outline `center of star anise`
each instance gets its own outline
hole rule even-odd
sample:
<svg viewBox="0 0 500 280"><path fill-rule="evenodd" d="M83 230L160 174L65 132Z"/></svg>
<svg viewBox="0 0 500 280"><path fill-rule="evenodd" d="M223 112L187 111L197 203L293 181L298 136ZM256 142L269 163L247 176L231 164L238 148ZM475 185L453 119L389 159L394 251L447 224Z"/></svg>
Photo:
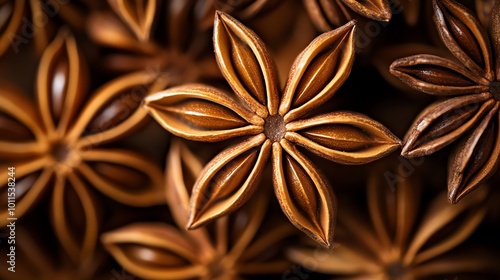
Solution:
<svg viewBox="0 0 500 280"><path fill-rule="evenodd" d="M500 101L500 81L493 81L490 85L489 90L495 100Z"/></svg>
<svg viewBox="0 0 500 280"><path fill-rule="evenodd" d="M286 131L285 129L285 125L283 117L280 115L273 115L266 118L264 128L264 132L268 139L269 139L275 142L279 142L284 136Z"/></svg>
<svg viewBox="0 0 500 280"><path fill-rule="evenodd" d="M407 270L405 266L400 261L396 261L386 266L386 273L389 279L393 280L400 279L407 273Z"/></svg>
<svg viewBox="0 0 500 280"><path fill-rule="evenodd" d="M233 271L228 267L228 263L223 260L225 259L217 259L219 260L214 260L209 266L209 271L210 279L219 280L225 280L234 279Z"/></svg>
<svg viewBox="0 0 500 280"><path fill-rule="evenodd" d="M66 161L71 151L70 147L64 143L58 142L52 144L51 149L51 153L53 160L60 163Z"/></svg>
<svg viewBox="0 0 500 280"><path fill-rule="evenodd" d="M79 164L80 158L69 145L63 142L56 141L51 144L49 152L51 156L54 163L54 167L56 171L61 174L65 174L71 171L75 166Z"/></svg>

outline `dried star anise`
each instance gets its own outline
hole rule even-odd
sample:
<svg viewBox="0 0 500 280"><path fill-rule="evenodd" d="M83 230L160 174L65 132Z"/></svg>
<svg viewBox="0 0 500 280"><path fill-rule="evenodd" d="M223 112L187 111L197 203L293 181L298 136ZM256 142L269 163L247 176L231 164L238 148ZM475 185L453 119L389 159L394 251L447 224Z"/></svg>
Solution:
<svg viewBox="0 0 500 280"><path fill-rule="evenodd" d="M107 0L115 13L108 11L95 11L90 16L87 25L87 29L90 36L96 43L108 49L103 55L101 63L102 67L112 72L121 73L143 70L162 74L164 78L168 79L170 85L176 85L188 82L194 82L216 78L221 78L210 48L210 31L200 27L206 15L198 13L199 9L206 10L205 5L211 7L210 1L201 0L141 1Z"/></svg>
<svg viewBox="0 0 500 280"><path fill-rule="evenodd" d="M125 22L126 22L137 38L142 42L148 41L150 36L151 30L155 17L155 13L157 13L158 4L159 4L157 0L138 1L116 0L108 0L108 2L111 7L121 18Z"/></svg>
<svg viewBox="0 0 500 280"><path fill-rule="evenodd" d="M443 42L460 63L437 56L421 54L396 60L390 67L391 73L413 88L431 94L439 95L446 98L426 108L415 120L405 137L402 155L412 157L428 155L442 148L460 137L462 138L450 156L448 168L448 199L452 204L457 202L495 172L500 153L499 113L500 99L500 3L497 2L492 12L490 36L483 30L479 22L468 9L451 0L434 0L433 5L435 14L434 19Z"/></svg>
<svg viewBox="0 0 500 280"><path fill-rule="evenodd" d="M425 211L419 211L422 192L422 187L416 184L406 177L390 188L382 175L372 175L367 185L368 214L360 214L354 207L340 214L337 239L333 249L329 250L307 246L291 248L287 253L291 260L319 272L331 275L342 275L344 279L427 279L432 276L455 275L462 273L480 273L493 274L498 273L498 257L487 251L460 245L471 236L486 215L487 209L485 203L487 195L486 189L482 189L467 197L460 205L448 205L444 199L445 193L436 196ZM370 217L369 221L364 217Z"/></svg>
<svg viewBox="0 0 500 280"><path fill-rule="evenodd" d="M198 84L185 85L154 94L147 98L145 104L151 115L165 128L174 134L190 140L214 142L245 135L239 143L224 150L206 165L195 185L191 200L189 228L195 228L235 210L248 201L257 188L260 176L268 162L272 162L274 190L284 213L294 225L325 246L331 246L336 213L335 197L328 184L312 162L298 150L299 145L318 155L333 161L346 164L363 164L379 158L399 147L400 141L382 125L361 114L350 112L336 112L308 117L304 117L330 98L348 77L354 58L354 21L319 36L297 57L282 94L280 94L278 77L272 60L263 43L257 35L229 15L218 11L214 25L214 44L217 61L224 76L238 97L238 101L229 95L209 86Z"/></svg>
<svg viewBox="0 0 500 280"><path fill-rule="evenodd" d="M26 227L26 219L16 225L16 257L16 266L15 273L8 270L0 270L0 278L4 280L16 280L20 279L27 280L109 280L110 276L107 270L102 271L106 259L103 250L76 263L72 262L64 253L59 246L55 245L51 230L43 231L38 230L33 226L34 222L30 220L29 228ZM9 257L9 246L2 246L0 260L4 263L8 263ZM37 226L42 226L38 223Z"/></svg>
<svg viewBox="0 0 500 280"><path fill-rule="evenodd" d="M75 1L59 0L0 0L0 56L10 47L17 53L21 45L22 46L33 40L37 50L41 53L48 45L55 35L56 31L53 18L57 17L72 26L78 29L83 27L85 19L83 9L78 6L87 5L82 1Z"/></svg>
<svg viewBox="0 0 500 280"><path fill-rule="evenodd" d="M212 0L213 4L213 7L217 10L223 11L236 17L240 19L248 19L253 17L257 15L261 15L266 12L270 11L278 5L280 1L276 0L216 0Z"/></svg>
<svg viewBox="0 0 500 280"><path fill-rule="evenodd" d="M46 49L41 59L37 79L37 107L21 94L4 88L0 89L0 160L3 170L7 170L6 165L15 167L16 180L16 216L21 217L32 208L48 193L51 197L51 217L55 233L74 262L92 254L97 241L99 213L93 188L119 202L135 206L146 206L164 202L161 184L161 170L144 156L131 151L106 148L100 146L124 137L149 116L139 105L148 90L156 91L164 87L152 82L157 78L143 72L134 73L114 80L100 88L84 106L88 73L74 38L65 31L61 31L57 37ZM0 176L1 183L0 197L7 201L7 175L4 171ZM2 203L0 210L1 225L6 225L9 214L6 203Z"/></svg>
<svg viewBox="0 0 500 280"><path fill-rule="evenodd" d="M309 14L312 21L319 30L324 31L328 31L340 26L353 19L360 16L379 21L390 21L392 14L388 0L368 0L364 1L350 0L303 0L306 9Z"/></svg>
<svg viewBox="0 0 500 280"><path fill-rule="evenodd" d="M261 231L263 222L268 214L267 210L268 198L261 193L255 203L241 209L230 216L219 219L212 229L204 228L188 231L183 228L189 217L189 195L192 184L201 171L203 166L197 157L179 141L174 141L169 152L166 174L169 205L176 223L180 229L161 223L139 223L126 226L103 234L102 239L107 249L125 269L140 277L148 279L190 279L223 280L242 279L246 275L277 274L287 269L291 265L284 257L280 248L286 238L293 234L293 228L288 223L273 221L273 228Z"/></svg>

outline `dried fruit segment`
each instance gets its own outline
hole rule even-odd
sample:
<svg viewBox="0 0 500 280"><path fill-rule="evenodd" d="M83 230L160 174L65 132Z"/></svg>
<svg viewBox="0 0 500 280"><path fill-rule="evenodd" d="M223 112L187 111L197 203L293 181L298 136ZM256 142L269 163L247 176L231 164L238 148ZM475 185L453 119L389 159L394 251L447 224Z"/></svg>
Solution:
<svg viewBox="0 0 500 280"><path fill-rule="evenodd" d="M372 120L364 115L348 112L335 112L303 120L292 122L287 125L288 133L284 136L288 140L306 148L319 155L333 161L348 164L363 164L380 158L396 149L400 146L400 140L379 123Z"/></svg>
<svg viewBox="0 0 500 280"><path fill-rule="evenodd" d="M448 185L449 194L448 198L451 203L457 203L460 199L473 190L495 172L499 159L500 152L499 119L498 111L500 106L497 104L481 121L474 130L467 134L462 141L458 143L451 155L449 164Z"/></svg>
<svg viewBox="0 0 500 280"><path fill-rule="evenodd" d="M82 61L74 38L67 31L63 30L51 45L45 50L40 63L37 80L38 101L44 124L49 131L57 131L61 134L65 133L69 128L70 124L74 121L85 97L88 81L85 62Z"/></svg>
<svg viewBox="0 0 500 280"><path fill-rule="evenodd" d="M136 275L153 279L188 279L194 277L199 277L204 274L204 269L197 261L198 247L175 228L171 226L160 224L133 224L107 233L102 236L102 240L108 251L123 265L130 271Z"/></svg>
<svg viewBox="0 0 500 280"><path fill-rule="evenodd" d="M275 192L281 207L284 213L293 224L312 238L324 246L329 247L333 246L333 240L334 228L336 221L336 205L335 198L328 184L319 172L316 171L316 167L307 159L292 145L285 140L282 140L281 145L273 144L273 176Z"/></svg>
<svg viewBox="0 0 500 280"><path fill-rule="evenodd" d="M379 21L389 21L392 16L391 8L388 0L367 0L363 1L349 0L302 0L312 21L318 29L324 32L331 30L341 25L350 20L359 16Z"/></svg>
<svg viewBox="0 0 500 280"><path fill-rule="evenodd" d="M222 73L236 94L254 111L260 116L264 118L270 115L276 114L278 103L278 88L279 84L275 67L273 62L263 42L259 39L255 33L231 17L221 12L217 12L214 23L214 45L217 62Z"/></svg>
<svg viewBox="0 0 500 280"><path fill-rule="evenodd" d="M125 21L135 34L141 41L145 41L149 40L151 29L157 8L157 0L108 0L108 2L118 15Z"/></svg>
<svg viewBox="0 0 500 280"><path fill-rule="evenodd" d="M493 108L494 102L488 99L488 94L470 95L462 97L458 97L438 102L426 108L415 120L405 138L402 154L409 157L421 156L430 154L440 149L455 140L462 135L478 122L480 118Z"/></svg>
<svg viewBox="0 0 500 280"><path fill-rule="evenodd" d="M69 254L72 261L76 263L93 255L97 243L100 214L98 204L93 194L88 188L83 181L73 174L70 174L67 180L61 180L61 178L55 178L55 184L52 196L52 201L51 214L55 233L61 242L62 246Z"/></svg>
<svg viewBox="0 0 500 280"><path fill-rule="evenodd" d="M194 187L191 199L191 207L190 219L188 225L189 228L196 228L215 218L225 215L236 210L247 201L255 191L259 182L262 171L268 160L270 153L270 141L266 140L263 135L258 135L251 138L246 141L226 149L208 163L200 174Z"/></svg>
<svg viewBox="0 0 500 280"><path fill-rule="evenodd" d="M219 141L233 137L259 133L262 131L263 120L243 107L221 92L214 88L198 85L187 85L185 86L173 88L150 96L145 99L145 104L151 115L159 121L161 125L176 135L184 137L188 139L208 142Z"/></svg>
<svg viewBox="0 0 500 280"><path fill-rule="evenodd" d="M452 95L475 93L479 93L488 90L488 81L481 77L470 73L466 68L454 62L437 56L429 55L417 55L399 59L393 62L390 67L390 72L408 85L413 88L430 94L447 96Z"/></svg>
<svg viewBox="0 0 500 280"><path fill-rule="evenodd" d="M36 111L35 106L20 93L12 89L0 89L0 155L7 158L25 155L35 155L43 153L44 149L43 145L39 141L43 140L44 130L41 124L40 118Z"/></svg>
<svg viewBox="0 0 500 280"><path fill-rule="evenodd" d="M161 172L156 165L148 161L143 157L135 153L128 151L95 149L82 152L82 163L76 167L80 174L96 188L103 193L117 201L130 205L139 206L147 206L161 204L165 202L164 191L162 185L162 176Z"/></svg>
<svg viewBox="0 0 500 280"><path fill-rule="evenodd" d="M302 51L296 59L289 74L288 80L284 90L279 109L279 113L284 116L286 122L292 121L302 116L322 104L334 95L338 88L342 85L349 75L352 65L354 61L355 25L354 21L352 21L339 28L323 34L319 36Z"/></svg>

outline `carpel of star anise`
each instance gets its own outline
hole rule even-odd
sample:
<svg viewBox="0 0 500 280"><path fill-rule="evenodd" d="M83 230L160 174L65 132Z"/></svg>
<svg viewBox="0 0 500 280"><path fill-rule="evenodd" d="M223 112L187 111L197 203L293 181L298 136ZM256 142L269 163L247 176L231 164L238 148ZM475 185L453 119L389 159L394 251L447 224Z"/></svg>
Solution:
<svg viewBox="0 0 500 280"><path fill-rule="evenodd" d="M10 48L17 54L21 47L33 41L36 49L41 54L55 36L56 32L54 17L56 17L72 27L76 29L82 29L85 21L84 15L87 7L93 5L87 1L47 0L2 0L0 3L0 56Z"/></svg>
<svg viewBox="0 0 500 280"><path fill-rule="evenodd" d="M277 0L240 0L236 1L232 0L212 0L213 4L213 7L217 10L223 11L234 16L235 17L244 20L259 15L261 15L271 10L281 2Z"/></svg>
<svg viewBox="0 0 500 280"><path fill-rule="evenodd" d="M111 7L128 25L135 35L141 42L148 41L150 36L151 30L159 4L157 0L136 1L118 0L108 0L108 2Z"/></svg>
<svg viewBox="0 0 500 280"><path fill-rule="evenodd" d="M303 0L306 9L310 16L311 20L319 30L324 32L334 29L359 16L374 20L388 22L391 18L392 14L389 2L388 0L369 0L365 1L347 0Z"/></svg>
<svg viewBox="0 0 500 280"><path fill-rule="evenodd" d="M422 187L414 182L414 177L401 177L397 182L389 185L383 175L383 171L370 176L366 189L367 197L367 212L359 211L362 207L354 203L339 215L338 235L333 249L329 250L315 246L294 246L286 253L292 261L325 274L340 276L345 279L441 279L445 275L459 275L469 273L499 275L498 264L499 257L486 249L468 246L461 246L475 231L486 216L487 211L486 200L488 194L485 187L467 197L458 205L450 205L444 200L445 192L435 196L427 207L423 208Z"/></svg>
<svg viewBox="0 0 500 280"><path fill-rule="evenodd" d="M16 216L20 218L46 196L51 197L50 215L55 234L72 261L76 262L92 254L95 248L101 216L95 194L96 190L119 202L134 206L146 206L164 203L160 169L146 157L130 150L109 148L103 145L124 138L148 118L147 112L140 107L140 103L149 90L156 91L164 87L155 81L157 77L145 72L137 72L115 79L101 87L85 103L88 83L88 75L85 61L79 51L75 38L63 29L44 52L39 65L36 86L36 106L22 94L4 87L0 88L0 163L2 170L7 170L7 166L15 166L16 180ZM3 171L0 175L0 197L8 200L7 173ZM6 225L9 214L6 203L2 203L0 210L1 225Z"/></svg>
<svg viewBox="0 0 500 280"><path fill-rule="evenodd" d="M189 197L194 181L203 168L201 161L179 140L175 139L171 144L170 151L167 157L166 184L168 202L177 227L162 223L136 223L103 234L101 239L109 252L126 270L142 278L151 279L185 279L222 280L243 279L246 275L279 274L291 265L285 258L283 252L284 243L295 231L288 223L273 219L271 228L265 226L264 221L270 218L268 208L268 199L265 193L259 193L254 204L249 204L229 216L219 219L213 227L201 228L194 230L184 230L189 217Z"/></svg>
<svg viewBox="0 0 500 280"><path fill-rule="evenodd" d="M452 203L456 203L495 172L500 153L500 97L498 87L500 79L500 4L498 0L491 14L491 23L488 35L474 15L466 8L451 0L435 0L433 3L435 24L443 42L459 62L437 56L421 54L396 60L390 67L391 73L413 88L428 93L444 97L444 99L429 106L417 117L405 136L402 156L411 157L429 155L460 138L449 158L448 171L448 200Z"/></svg>
<svg viewBox="0 0 500 280"><path fill-rule="evenodd" d="M109 280L109 272L106 268L107 258L103 250L98 250L97 253L90 256L75 263L69 258L59 246L54 246L53 233L49 230L45 229L42 223L38 223L29 218L28 219L16 224L16 242L15 259L16 265L14 273L6 269L0 271L0 277L4 280L16 280L20 279L27 280L86 280L90 279L97 280ZM0 257L0 261L8 264L10 251L10 246L3 246ZM42 231L38 229L44 228Z"/></svg>
<svg viewBox="0 0 500 280"><path fill-rule="evenodd" d="M217 89L201 84L188 84L151 95L145 101L145 106L153 117L165 128L177 136L192 140L214 142L245 135L237 144L224 150L206 165L195 184L191 200L189 228L196 228L212 220L234 211L248 201L257 188L260 176L269 161L272 165L274 190L283 211L292 223L321 244L331 247L336 213L335 198L327 182L315 166L297 147L303 147L316 154L333 161L346 164L363 164L377 159L399 147L400 141L382 125L363 115L351 112L334 112L321 115L314 115L314 109L332 97L349 75L354 58L355 23L351 22L335 30L320 35L297 57L283 91L279 89L280 85L274 64L264 44L257 35L232 17L222 12L217 12L214 25L214 48L219 67L239 100Z"/></svg>
<svg viewBox="0 0 500 280"><path fill-rule="evenodd" d="M216 63L212 55L210 35L210 30L200 26L207 16L208 11L212 4L211 1L199 0L174 0L166 1L150 0L146 1L108 0L109 5L113 11L94 11L89 17L87 24L87 31L92 40L105 50L99 63L111 73L124 73L143 70L162 74L164 79L169 79L169 86L190 82L220 78ZM198 15L200 10L208 10Z"/></svg>

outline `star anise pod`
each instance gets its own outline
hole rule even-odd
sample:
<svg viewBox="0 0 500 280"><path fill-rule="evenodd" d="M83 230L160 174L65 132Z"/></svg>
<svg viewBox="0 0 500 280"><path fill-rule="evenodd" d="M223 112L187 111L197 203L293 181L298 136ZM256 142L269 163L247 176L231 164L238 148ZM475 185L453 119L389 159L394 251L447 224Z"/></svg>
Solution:
<svg viewBox="0 0 500 280"><path fill-rule="evenodd" d="M408 43L407 44L385 45L384 47L377 51L373 58L373 63L382 77L395 88L403 92L409 92L417 94L420 96L419 91L410 88L398 78L392 75L389 67L396 59L421 53L431 54L443 57L451 56L446 48L439 48L431 45L420 43Z"/></svg>
<svg viewBox="0 0 500 280"><path fill-rule="evenodd" d="M419 21L419 19L425 16L427 20L428 12L432 12L432 1L408 0L399 0L391 3L396 3L396 8L398 12L402 12L406 22L410 26L416 26ZM489 26L489 21L491 12L496 0L475 0L474 2L478 17L484 28L485 27ZM394 14L397 12L393 10ZM471 1L465 1L466 3Z"/></svg>
<svg viewBox="0 0 500 280"><path fill-rule="evenodd" d="M354 21L319 36L298 56L290 72L288 81L280 99L279 80L273 62L264 44L254 33L232 17L222 12L217 12L214 25L214 46L217 61L224 76L239 99L206 85L196 84L185 85L154 94L145 99L145 106L153 117L165 128L177 136L192 140L214 142L241 136L239 143L224 150L208 163L195 184L191 200L189 228L193 229L235 210L248 201L257 188L260 176L269 161L272 162L274 190L284 213L294 225L325 246L331 246L336 212L335 198L327 182L314 165L297 147L301 146L318 155L333 161L346 164L362 164L379 158L399 147L399 140L382 125L363 115L351 112L336 112L304 117L330 98L348 77L354 58Z"/></svg>
<svg viewBox="0 0 500 280"><path fill-rule="evenodd" d="M368 0L364 1L350 0L303 0L306 9L309 14L312 21L318 30L324 31L328 31L340 26L353 19L360 17L386 22L390 20L392 15L391 9L388 0Z"/></svg>
<svg viewBox="0 0 500 280"><path fill-rule="evenodd" d="M444 199L445 193L436 196L426 209L420 210L422 187L414 183L411 178L403 178L394 187L389 187L383 175L372 175L367 185L367 213L363 214L356 212L356 208L341 212L339 219L337 242L331 250L306 246L292 248L287 253L291 260L321 273L340 276L344 279L426 279L433 276L456 275L462 273L482 273L491 274L498 273L498 257L485 250L460 245L470 237L486 215L486 189L481 189L463 200L460 205L449 205ZM365 217L371 218L368 222Z"/></svg>
<svg viewBox="0 0 500 280"><path fill-rule="evenodd" d="M283 256L283 241L293 233L293 228L286 222L281 223L273 219L272 228L262 231L263 223L268 215L267 209L268 199L261 193L255 203L241 209L230 216L219 219L213 228L202 228L190 231L183 229L189 217L189 195L194 181L204 167L197 157L178 140L172 142L168 158L166 174L169 205L178 228L162 223L138 223L123 227L103 234L102 239L107 249L126 270L137 276L148 279L242 279L246 275L279 274L291 265Z"/></svg>
<svg viewBox="0 0 500 280"><path fill-rule="evenodd" d="M135 1L119 0L108 0L109 5L116 13L128 26L137 38L142 42L149 41L151 30L159 4L159 1L155 0L145 0L147 1L139 0Z"/></svg>
<svg viewBox="0 0 500 280"><path fill-rule="evenodd" d="M97 240L99 215L94 189L119 202L135 206L145 206L164 202L161 184L162 171L145 157L132 151L107 148L101 145L123 138L149 116L139 105L148 90L156 91L162 88L152 82L157 78L145 72L135 73L113 80L96 91L88 102L84 104L88 81L85 63L78 50L75 39L65 31L61 31L58 36L46 49L41 59L36 83L37 95L37 107L21 94L4 88L0 89L0 162L4 171L8 167L15 167L16 185L16 217L20 218L37 204L39 200L47 194L51 196L51 217L55 233L71 257L75 261L92 254ZM7 172L1 172L0 177L2 184L0 197L7 202ZM9 214L6 203L2 203L0 210L1 225L5 227Z"/></svg>
<svg viewBox="0 0 500 280"><path fill-rule="evenodd" d="M124 73L133 71L146 70L156 73L161 73L169 79L172 85L216 78L220 77L210 46L210 31L200 27L208 12L211 8L211 1L199 0L177 0L163 1L153 0L143 1L107 0L114 12L108 11L95 11L90 15L87 25L87 30L91 38L98 44L108 49L103 55L101 62L102 67L116 73ZM206 11L199 14L199 10Z"/></svg>
<svg viewBox="0 0 500 280"><path fill-rule="evenodd" d="M223 11L234 16L235 17L243 20L251 18L257 15L262 15L262 14L271 10L281 2L277 0L216 0L212 0L213 4L213 7L217 10Z"/></svg>
<svg viewBox="0 0 500 280"><path fill-rule="evenodd" d="M29 224L29 228L26 228L26 224L24 220L23 223L16 224L16 228L15 273L6 269L0 270L0 277L4 280L16 280L20 279L27 280L86 280L90 279L97 280L109 280L111 275L109 271L103 268L106 260L103 250L77 263L72 262L61 250L60 246L55 245L52 236L45 230L42 232L33 227L33 223ZM0 260L4 263L9 263L10 246L2 246Z"/></svg>
<svg viewBox="0 0 500 280"><path fill-rule="evenodd" d="M56 17L76 28L83 27L84 22L83 11L79 6L85 3L78 1L78 5L75 1L59 0L0 0L0 56L10 47L17 53L20 47L34 40L36 49L41 53L50 42L55 34L53 18Z"/></svg>
<svg viewBox="0 0 500 280"><path fill-rule="evenodd" d="M434 0L433 5L435 14L434 19L443 42L460 63L437 56L423 54L404 58L395 61L391 66L391 73L413 88L428 93L444 97L444 99L429 106L417 117L405 137L402 155L412 157L428 155L440 149L461 137L449 159L448 170L448 199L452 204L457 202L495 172L500 152L499 114L500 102L500 7L498 0L492 13L490 37L482 28L479 22L468 9L451 0Z"/></svg>

